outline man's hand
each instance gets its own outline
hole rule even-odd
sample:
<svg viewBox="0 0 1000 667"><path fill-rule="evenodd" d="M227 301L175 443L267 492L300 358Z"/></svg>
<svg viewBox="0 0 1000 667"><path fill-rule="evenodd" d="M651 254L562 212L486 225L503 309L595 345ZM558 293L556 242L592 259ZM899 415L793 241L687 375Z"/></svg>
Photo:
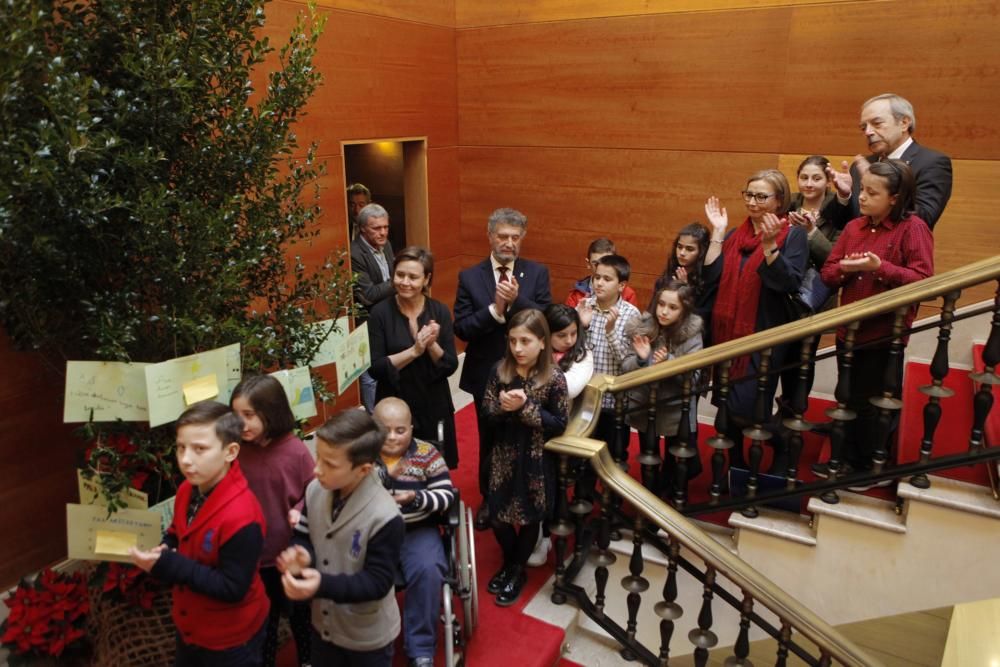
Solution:
<svg viewBox="0 0 1000 667"><path fill-rule="evenodd" d="M853 180L850 173L848 162L845 160L841 162L841 171L834 170L832 166L827 166L826 171L827 178L833 183L838 195L842 199L850 198L852 192ZM859 165L859 176L866 172L869 165L868 161L861 156L856 156L855 161L860 157L865 164L864 172Z"/></svg>
<svg viewBox="0 0 1000 667"><path fill-rule="evenodd" d="M286 595L290 600L299 601L307 600L315 596L319 589L321 578L320 572L312 568L307 568L302 571L300 576L296 577L291 571L285 571L281 580Z"/></svg>
<svg viewBox="0 0 1000 667"><path fill-rule="evenodd" d="M877 255L871 252L853 253L846 256L840 260L839 264L841 271L846 273L859 272L868 272L878 270L881 265L881 260Z"/></svg>
<svg viewBox="0 0 1000 667"><path fill-rule="evenodd" d="M519 286L515 278L511 276L508 281L497 283L495 298L495 304L498 314L503 315L507 310L515 301L518 295Z"/></svg>
<svg viewBox="0 0 1000 667"><path fill-rule="evenodd" d="M135 547L130 547L128 553L132 563L147 573L153 568L163 551L167 549L166 545L161 544L149 550L141 550Z"/></svg>
<svg viewBox="0 0 1000 667"><path fill-rule="evenodd" d="M606 319L605 326L605 330L606 334L610 334L614 330L615 324L619 316L619 310L616 305L610 309L607 314Z"/></svg>
<svg viewBox="0 0 1000 667"><path fill-rule="evenodd" d="M858 172L858 179L862 178L870 170L871 164L865 156L859 154L854 157L853 164Z"/></svg>

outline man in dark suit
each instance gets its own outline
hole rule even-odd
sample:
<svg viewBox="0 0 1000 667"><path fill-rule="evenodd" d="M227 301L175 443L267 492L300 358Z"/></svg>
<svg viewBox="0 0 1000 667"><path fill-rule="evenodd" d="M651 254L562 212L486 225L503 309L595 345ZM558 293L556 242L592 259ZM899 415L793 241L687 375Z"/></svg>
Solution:
<svg viewBox="0 0 1000 667"><path fill-rule="evenodd" d="M485 530L488 526L489 517L485 499L488 492L489 461L491 440L481 409L490 370L504 356L506 345L506 325L510 316L523 309L544 309L551 301L549 274L545 265L519 258L520 247L526 233L527 219L521 212L508 208L500 208L491 213L488 222L488 238L491 248L490 258L460 273L454 311L454 333L467 343L460 383L462 389L472 394L477 414L479 437L479 487L484 500L476 516L476 529Z"/></svg>
<svg viewBox="0 0 1000 667"><path fill-rule="evenodd" d="M360 209L357 215L358 234L351 242L351 261L352 271L358 276L353 289L355 303L361 307L361 311L355 322L359 324L367 320L367 313L377 303L395 294L392 279L394 259L391 244L388 239L389 223L388 212L378 204L369 204ZM359 378L362 402L366 410L372 413L376 391L376 381L366 372Z"/></svg>
<svg viewBox="0 0 1000 667"><path fill-rule="evenodd" d="M883 94L871 98L862 105L860 127L866 138L872 154L866 157L858 154L850 170L852 179L852 209L856 218L859 214L858 201L862 178L868 170L870 164L885 159L901 159L910 166L916 181L916 215L921 218L933 229L944 210L952 191L952 167L950 159L943 154L918 144L911 138L917 125L912 104L904 98L894 94Z"/></svg>

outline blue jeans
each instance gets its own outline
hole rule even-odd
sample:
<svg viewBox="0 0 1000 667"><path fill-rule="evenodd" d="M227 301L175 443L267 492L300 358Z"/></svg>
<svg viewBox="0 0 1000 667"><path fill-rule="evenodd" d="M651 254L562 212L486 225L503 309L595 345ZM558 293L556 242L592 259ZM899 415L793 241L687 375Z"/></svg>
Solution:
<svg viewBox="0 0 1000 667"><path fill-rule="evenodd" d="M392 667L393 642L389 642L385 647L370 651L354 651L340 647L325 640L313 629L311 654L312 664L318 667Z"/></svg>
<svg viewBox="0 0 1000 667"><path fill-rule="evenodd" d="M176 650L175 667L260 667L263 663L263 649L267 625L266 619L261 627L247 643L227 649L219 650L213 650L184 643L178 632L176 642Z"/></svg>
<svg viewBox="0 0 1000 667"><path fill-rule="evenodd" d="M436 633L440 611L443 582L447 566L440 532L436 526L424 526L407 530L400 555L401 567L406 586L403 613L404 650L409 659L435 656Z"/></svg>
<svg viewBox="0 0 1000 667"><path fill-rule="evenodd" d="M368 413L371 414L374 408L376 395L377 381L366 370L359 378L360 393L362 403Z"/></svg>

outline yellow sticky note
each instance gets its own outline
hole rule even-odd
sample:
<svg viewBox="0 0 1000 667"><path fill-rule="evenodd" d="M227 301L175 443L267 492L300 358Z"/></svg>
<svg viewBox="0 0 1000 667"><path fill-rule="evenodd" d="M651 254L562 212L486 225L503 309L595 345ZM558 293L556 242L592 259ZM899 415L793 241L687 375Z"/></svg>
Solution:
<svg viewBox="0 0 1000 667"><path fill-rule="evenodd" d="M95 533L95 541L94 552L98 554L123 555L127 555L130 548L138 545L138 535L135 533L107 530L97 530Z"/></svg>
<svg viewBox="0 0 1000 667"><path fill-rule="evenodd" d="M203 376L182 385L185 403L188 406L199 401L216 398L219 394L219 390L215 373L209 375Z"/></svg>

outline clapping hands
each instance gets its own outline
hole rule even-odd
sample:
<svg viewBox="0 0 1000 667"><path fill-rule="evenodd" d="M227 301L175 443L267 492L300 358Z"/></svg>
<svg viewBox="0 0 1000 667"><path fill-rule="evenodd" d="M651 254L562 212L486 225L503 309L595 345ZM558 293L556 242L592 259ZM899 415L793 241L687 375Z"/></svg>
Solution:
<svg viewBox="0 0 1000 667"><path fill-rule="evenodd" d="M499 396L501 409L506 412L514 412L518 410L525 404L527 397L524 389L513 389L509 390L501 390Z"/></svg>
<svg viewBox="0 0 1000 667"><path fill-rule="evenodd" d="M841 271L846 273L857 272L865 272L878 270L881 265L881 260L875 253L869 252L850 253L840 260L839 264Z"/></svg>
<svg viewBox="0 0 1000 667"><path fill-rule="evenodd" d="M503 315L511 305L515 302L519 292L519 284L514 276L512 274L507 281L497 283L494 304L498 315Z"/></svg>
<svg viewBox="0 0 1000 667"><path fill-rule="evenodd" d="M419 355L423 354L426 350L436 342L440 333L440 326L436 321L432 320L419 329L414 337L414 351Z"/></svg>

